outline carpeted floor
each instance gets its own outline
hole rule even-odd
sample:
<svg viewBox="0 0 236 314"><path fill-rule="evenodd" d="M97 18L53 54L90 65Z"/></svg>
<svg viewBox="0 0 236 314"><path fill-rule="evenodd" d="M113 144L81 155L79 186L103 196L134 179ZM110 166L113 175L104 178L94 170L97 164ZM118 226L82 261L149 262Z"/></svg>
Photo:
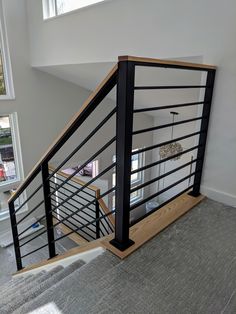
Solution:
<svg viewBox="0 0 236 314"><path fill-rule="evenodd" d="M236 313L236 208L229 207L210 200L205 200L200 204L145 245L125 260L121 261L110 253L106 252L70 275L40 295L35 299L25 304L14 312L20 314L36 310L34 313L56 313L60 314L99 313L137 313L200 314ZM42 311L38 311L41 306Z"/></svg>

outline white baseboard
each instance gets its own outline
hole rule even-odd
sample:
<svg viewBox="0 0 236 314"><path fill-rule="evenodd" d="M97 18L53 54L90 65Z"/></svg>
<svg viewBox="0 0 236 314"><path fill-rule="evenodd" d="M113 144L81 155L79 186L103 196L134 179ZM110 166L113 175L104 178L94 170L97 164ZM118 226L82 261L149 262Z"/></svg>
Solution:
<svg viewBox="0 0 236 314"><path fill-rule="evenodd" d="M201 186L201 193L214 200L225 204L231 206L236 207L236 195L234 195L218 190L204 186Z"/></svg>

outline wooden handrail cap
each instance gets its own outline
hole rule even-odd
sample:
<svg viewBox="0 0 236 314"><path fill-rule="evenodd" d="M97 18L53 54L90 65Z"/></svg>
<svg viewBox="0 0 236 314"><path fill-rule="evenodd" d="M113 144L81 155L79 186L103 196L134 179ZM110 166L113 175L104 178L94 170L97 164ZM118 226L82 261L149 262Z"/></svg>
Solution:
<svg viewBox="0 0 236 314"><path fill-rule="evenodd" d="M187 67L200 68L204 69L215 70L217 67L214 65L203 64L197 63L193 63L189 62L172 60L162 59L152 58L140 57L125 55L123 56L119 56L118 59L119 62L124 61L130 61L146 63L156 63L169 65L173 65Z"/></svg>

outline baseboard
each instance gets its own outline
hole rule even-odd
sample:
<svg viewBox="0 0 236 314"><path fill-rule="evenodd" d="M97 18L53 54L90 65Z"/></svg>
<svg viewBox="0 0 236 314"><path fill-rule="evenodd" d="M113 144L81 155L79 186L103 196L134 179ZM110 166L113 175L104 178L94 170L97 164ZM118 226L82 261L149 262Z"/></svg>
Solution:
<svg viewBox="0 0 236 314"><path fill-rule="evenodd" d="M236 207L236 195L234 195L218 190L204 186L201 186L201 193L205 195L209 198L214 200L225 204L231 206Z"/></svg>

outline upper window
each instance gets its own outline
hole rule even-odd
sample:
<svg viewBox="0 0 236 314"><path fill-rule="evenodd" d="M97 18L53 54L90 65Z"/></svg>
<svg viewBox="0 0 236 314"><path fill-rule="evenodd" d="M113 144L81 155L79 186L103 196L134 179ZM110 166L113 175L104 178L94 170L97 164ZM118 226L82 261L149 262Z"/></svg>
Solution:
<svg viewBox="0 0 236 314"><path fill-rule="evenodd" d="M10 99L14 98L14 94L12 76L11 68L10 59L7 41L6 30L4 18L2 5L2 1L0 0L0 100Z"/></svg>
<svg viewBox="0 0 236 314"><path fill-rule="evenodd" d="M106 1L104 0L43 0L44 19L47 19L53 17L70 12L88 6L101 2Z"/></svg>

